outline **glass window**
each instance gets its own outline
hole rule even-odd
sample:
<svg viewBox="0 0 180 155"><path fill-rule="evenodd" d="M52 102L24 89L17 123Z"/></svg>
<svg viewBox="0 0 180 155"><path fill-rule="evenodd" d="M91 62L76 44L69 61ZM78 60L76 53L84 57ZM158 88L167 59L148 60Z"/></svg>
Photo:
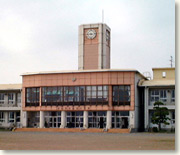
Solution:
<svg viewBox="0 0 180 155"><path fill-rule="evenodd" d="M69 104L74 105L95 104L99 103L102 104L104 103L102 102L106 102L107 105L108 103L108 86L76 86L72 87L42 87L42 105L53 105L54 102L62 102L63 104L60 105L66 104L65 105ZM27 89L27 103L29 100L30 92L28 91L31 91ZM65 102L67 102L67 103L63 103ZM69 101L71 103L68 103ZM54 104L57 105L57 104L58 103Z"/></svg>
<svg viewBox="0 0 180 155"><path fill-rule="evenodd" d="M128 128L129 124L129 111L113 111L112 114L112 128Z"/></svg>
<svg viewBox="0 0 180 155"><path fill-rule="evenodd" d="M4 112L0 112L0 122L5 122Z"/></svg>
<svg viewBox="0 0 180 155"><path fill-rule="evenodd" d="M9 112L9 121L7 122L14 122L15 121L14 112Z"/></svg>
<svg viewBox="0 0 180 155"><path fill-rule="evenodd" d="M171 92L171 102L175 102L175 90L174 88Z"/></svg>
<svg viewBox="0 0 180 155"><path fill-rule="evenodd" d="M78 128L83 127L83 112L82 111L78 111L76 112L68 112L67 119L67 127L70 128Z"/></svg>
<svg viewBox="0 0 180 155"><path fill-rule="evenodd" d="M88 112L88 124L89 128L100 128L100 124L102 128L105 128L106 126L106 112L104 111L96 111L92 112Z"/></svg>
<svg viewBox="0 0 180 155"><path fill-rule="evenodd" d="M103 86L102 88L102 86L98 86L98 91L102 91Z"/></svg>
<svg viewBox="0 0 180 155"><path fill-rule="evenodd" d="M122 85L118 86L113 86L113 104L116 105L130 105L130 95L131 97L130 90L130 86L128 85Z"/></svg>
<svg viewBox="0 0 180 155"><path fill-rule="evenodd" d="M10 104L14 104L14 93L8 93L8 103Z"/></svg>
<svg viewBox="0 0 180 155"><path fill-rule="evenodd" d="M4 93L0 93L0 100L4 100L4 96L5 94Z"/></svg>
<svg viewBox="0 0 180 155"><path fill-rule="evenodd" d="M30 105L34 106L33 105L35 106L37 102L38 105L39 101L39 88L26 88L26 106L29 106L30 103L33 103Z"/></svg>
<svg viewBox="0 0 180 155"><path fill-rule="evenodd" d="M20 122L20 117L21 119L20 115L20 112L16 112L16 122Z"/></svg>
<svg viewBox="0 0 180 155"><path fill-rule="evenodd" d="M4 93L0 93L0 104L4 104L4 98L5 94Z"/></svg>
<svg viewBox="0 0 180 155"><path fill-rule="evenodd" d="M79 102L79 97L81 96L79 94L80 90L79 92L79 87L76 86L75 89L74 100L75 102Z"/></svg>
<svg viewBox="0 0 180 155"><path fill-rule="evenodd" d="M150 90L150 101L154 103L154 102L159 101L163 102L167 102L167 90L161 89L154 89Z"/></svg>
<svg viewBox="0 0 180 155"><path fill-rule="evenodd" d="M80 95L79 93L80 99L79 97L80 101L80 102L84 102L85 100L85 87L83 86L81 86L79 87L80 91L79 90Z"/></svg>

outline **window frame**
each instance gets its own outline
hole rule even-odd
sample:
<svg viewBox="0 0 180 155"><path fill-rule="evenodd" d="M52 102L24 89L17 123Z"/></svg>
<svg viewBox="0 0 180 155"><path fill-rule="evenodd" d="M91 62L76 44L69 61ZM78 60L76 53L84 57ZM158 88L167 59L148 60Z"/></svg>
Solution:
<svg viewBox="0 0 180 155"><path fill-rule="evenodd" d="M5 96L5 93L0 93L0 104L4 104L5 102L5 98L4 100Z"/></svg>
<svg viewBox="0 0 180 155"><path fill-rule="evenodd" d="M40 87L29 87L25 89L25 106L39 106L40 100ZM35 94L35 101L32 96L34 94ZM30 99L28 97L28 92L29 90L30 98ZM34 88L36 90L35 93L33 91ZM29 99L29 101L27 100Z"/></svg>
<svg viewBox="0 0 180 155"><path fill-rule="evenodd" d="M5 122L5 113L2 111L0 111L0 121L1 123Z"/></svg>
<svg viewBox="0 0 180 155"><path fill-rule="evenodd" d="M114 85L112 89L112 94L113 106L126 106L126 105L130 106L131 100L131 85ZM127 93L128 91L128 95L124 93Z"/></svg>

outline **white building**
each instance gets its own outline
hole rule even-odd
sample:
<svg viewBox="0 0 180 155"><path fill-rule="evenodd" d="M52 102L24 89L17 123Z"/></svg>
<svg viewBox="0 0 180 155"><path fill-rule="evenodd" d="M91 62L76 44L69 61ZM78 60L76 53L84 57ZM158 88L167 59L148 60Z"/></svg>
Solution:
<svg viewBox="0 0 180 155"><path fill-rule="evenodd" d="M20 127L21 105L21 96L22 84L0 84L0 128L8 128L12 126L14 124L16 127Z"/></svg>
<svg viewBox="0 0 180 155"><path fill-rule="evenodd" d="M157 101L163 102L164 104L163 106L168 108L169 110L169 116L168 116L171 120L169 121L169 125L162 124L162 128L170 130L175 128L175 68L153 68L153 80L150 80L140 81L139 86L144 87L144 126L145 130L147 130L158 125L153 124L151 120L154 110L153 111L154 103Z"/></svg>

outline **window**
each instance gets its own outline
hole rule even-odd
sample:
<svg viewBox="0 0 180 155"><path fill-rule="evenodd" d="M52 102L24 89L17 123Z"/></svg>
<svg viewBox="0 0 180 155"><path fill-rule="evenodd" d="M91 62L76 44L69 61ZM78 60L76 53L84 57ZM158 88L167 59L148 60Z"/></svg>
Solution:
<svg viewBox="0 0 180 155"><path fill-rule="evenodd" d="M166 72L162 72L162 77L165 78L166 76Z"/></svg>
<svg viewBox="0 0 180 155"><path fill-rule="evenodd" d="M175 89L174 89L172 90L171 91L171 102L175 102Z"/></svg>
<svg viewBox="0 0 180 155"><path fill-rule="evenodd" d="M75 94L74 87L64 87L64 101L67 102L73 102L75 97Z"/></svg>
<svg viewBox="0 0 180 155"><path fill-rule="evenodd" d="M160 90L160 101L165 102L167 101L167 91L165 90Z"/></svg>
<svg viewBox="0 0 180 155"><path fill-rule="evenodd" d="M48 106L57 105L55 106L62 105L89 105L95 105L99 104L101 105L108 104L108 86L66 86L64 87L42 87L42 91L41 95L42 101L41 105L44 106ZM38 106L39 104L39 88L26 88L26 106Z"/></svg>
<svg viewBox="0 0 180 155"><path fill-rule="evenodd" d="M0 122L5 122L4 112L0 112Z"/></svg>
<svg viewBox="0 0 180 155"><path fill-rule="evenodd" d="M46 124L45 122L45 127L55 128L59 128L61 124L61 112L60 111L56 112L58 111L53 111L51 112L45 112L45 120Z"/></svg>
<svg viewBox="0 0 180 155"><path fill-rule="evenodd" d="M112 114L112 128L128 128L129 122L129 111L113 111Z"/></svg>
<svg viewBox="0 0 180 155"><path fill-rule="evenodd" d="M104 111L95 111L93 112L88 112L88 124L89 128L100 128L100 120L101 120L103 128L106 128L106 112Z"/></svg>
<svg viewBox="0 0 180 155"><path fill-rule="evenodd" d="M83 111L77 111L75 112L67 112L67 127L70 128L78 128L83 127Z"/></svg>
<svg viewBox="0 0 180 155"><path fill-rule="evenodd" d="M94 105L101 104L108 104L108 86L86 86L86 102L89 102L89 104L96 104Z"/></svg>
<svg viewBox="0 0 180 155"><path fill-rule="evenodd" d="M39 106L39 88L26 88L26 106Z"/></svg>
<svg viewBox="0 0 180 155"><path fill-rule="evenodd" d="M128 85L122 85L118 86L113 86L113 105L119 105L117 106L122 105L130 105L130 96L131 98L130 90L130 86Z"/></svg>
<svg viewBox="0 0 180 155"><path fill-rule="evenodd" d="M155 90L150 90L150 101L154 103L155 102L160 101L164 103L165 102L167 102L167 90L159 89L160 90L156 89L153 89Z"/></svg>
<svg viewBox="0 0 180 155"><path fill-rule="evenodd" d="M7 121L12 123L15 122L14 112L9 112L9 121Z"/></svg>
<svg viewBox="0 0 180 155"><path fill-rule="evenodd" d="M8 96L8 102L9 104L13 104L14 102L14 93L9 93Z"/></svg>
<svg viewBox="0 0 180 155"><path fill-rule="evenodd" d="M0 93L0 104L4 104L4 98L5 94L4 93Z"/></svg>
<svg viewBox="0 0 180 155"><path fill-rule="evenodd" d="M42 90L42 105L57 105L57 103L62 102L63 98L63 91L62 87L43 87Z"/></svg>
<svg viewBox="0 0 180 155"><path fill-rule="evenodd" d="M171 121L174 125L175 121L175 111L172 111L172 117Z"/></svg>
<svg viewBox="0 0 180 155"><path fill-rule="evenodd" d="M20 112L16 112L16 122L20 122L20 117L21 119L20 115Z"/></svg>
<svg viewBox="0 0 180 155"><path fill-rule="evenodd" d="M85 86L80 86L79 89L80 93L79 91L79 99L81 103L85 102Z"/></svg>

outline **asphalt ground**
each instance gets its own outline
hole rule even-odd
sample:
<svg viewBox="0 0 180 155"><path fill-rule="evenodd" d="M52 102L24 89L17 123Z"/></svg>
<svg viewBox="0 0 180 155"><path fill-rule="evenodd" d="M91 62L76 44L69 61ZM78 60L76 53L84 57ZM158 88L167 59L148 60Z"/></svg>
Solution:
<svg viewBox="0 0 180 155"><path fill-rule="evenodd" d="M72 133L38 132L0 132L0 150L175 150L175 134L169 133L120 133Z"/></svg>

